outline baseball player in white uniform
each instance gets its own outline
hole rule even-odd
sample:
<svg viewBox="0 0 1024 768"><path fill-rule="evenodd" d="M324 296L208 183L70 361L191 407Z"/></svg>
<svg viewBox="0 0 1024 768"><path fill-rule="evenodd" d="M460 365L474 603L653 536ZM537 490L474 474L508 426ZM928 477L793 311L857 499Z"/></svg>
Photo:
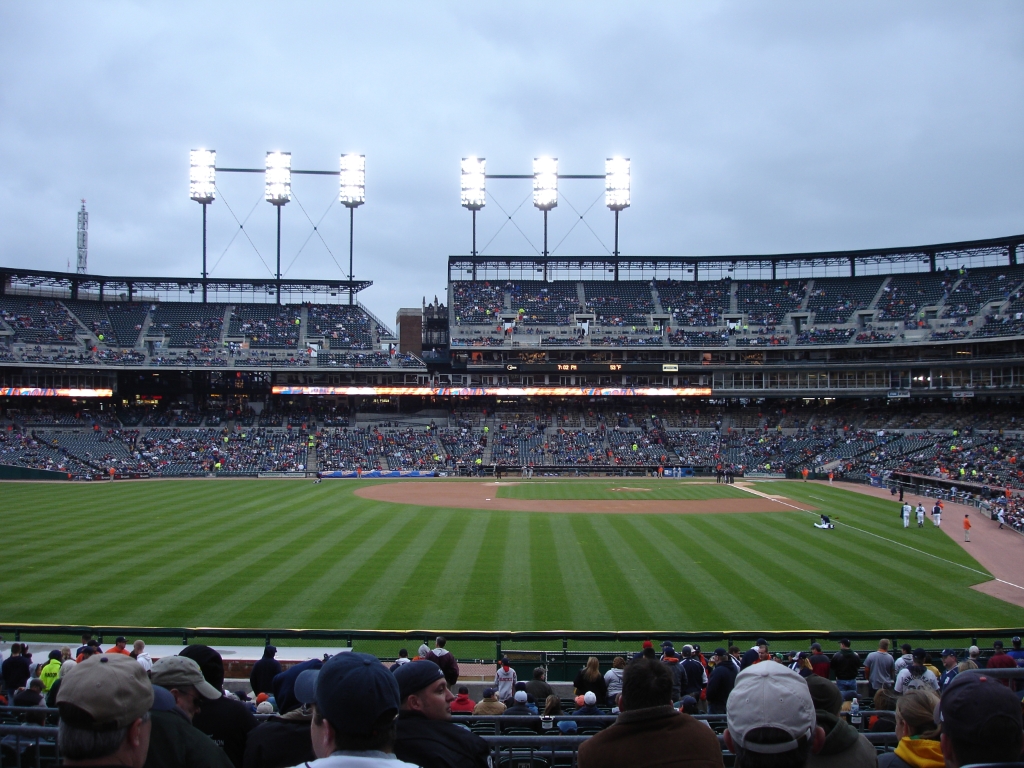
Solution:
<svg viewBox="0 0 1024 768"><path fill-rule="evenodd" d="M924 527L925 515L925 509L922 503L919 503L916 509L917 524L919 528Z"/></svg>
<svg viewBox="0 0 1024 768"><path fill-rule="evenodd" d="M912 510L912 508L909 502L905 502L902 507L902 516L904 528L909 528L910 517Z"/></svg>

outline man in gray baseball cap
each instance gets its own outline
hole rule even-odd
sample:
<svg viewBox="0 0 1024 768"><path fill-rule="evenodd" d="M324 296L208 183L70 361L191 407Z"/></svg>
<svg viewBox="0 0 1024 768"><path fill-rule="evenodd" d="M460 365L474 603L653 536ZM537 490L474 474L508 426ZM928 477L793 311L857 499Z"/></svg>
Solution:
<svg viewBox="0 0 1024 768"><path fill-rule="evenodd" d="M313 719L310 728L314 753L318 759L303 765L309 768L345 768L355 763L349 758L359 758L358 766L369 768L414 768L409 764L396 759L393 754L396 737L396 720L400 708L399 687L394 677L375 656L345 651L332 657L318 670L305 670L296 679L294 693L299 702L313 706Z"/></svg>
<svg viewBox="0 0 1024 768"><path fill-rule="evenodd" d="M150 676L153 684L167 689L174 697L176 704L186 715L190 721L199 710L204 699L213 700L221 697L222 693L207 682L197 662L184 656L166 656L154 663Z"/></svg>
<svg viewBox="0 0 1024 768"><path fill-rule="evenodd" d="M824 730L817 725L813 699L804 678L782 664L768 661L749 666L738 674L727 704L727 728L723 735L726 747L736 755L735 768L760 768L766 764L776 768L804 768L812 751L820 752L825 740Z"/></svg>
<svg viewBox="0 0 1024 768"><path fill-rule="evenodd" d="M145 764L150 740L149 710L154 698L152 686L141 666L131 657L118 655L98 655L85 660L66 673L57 696L57 705L60 712L58 743L65 766L82 766L103 764L140 768Z"/></svg>

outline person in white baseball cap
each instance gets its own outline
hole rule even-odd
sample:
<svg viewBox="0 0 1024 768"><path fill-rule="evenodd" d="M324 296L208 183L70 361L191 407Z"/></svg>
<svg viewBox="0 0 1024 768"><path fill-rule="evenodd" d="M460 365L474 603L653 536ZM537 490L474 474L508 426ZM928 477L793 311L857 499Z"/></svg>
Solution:
<svg viewBox="0 0 1024 768"><path fill-rule="evenodd" d="M804 768L812 751L819 752L826 738L823 729L817 726L814 705L808 686L800 675L781 663L763 662L744 669L737 677L727 704L727 728L723 735L727 748L736 755L735 768L759 768L768 764L775 768Z"/></svg>

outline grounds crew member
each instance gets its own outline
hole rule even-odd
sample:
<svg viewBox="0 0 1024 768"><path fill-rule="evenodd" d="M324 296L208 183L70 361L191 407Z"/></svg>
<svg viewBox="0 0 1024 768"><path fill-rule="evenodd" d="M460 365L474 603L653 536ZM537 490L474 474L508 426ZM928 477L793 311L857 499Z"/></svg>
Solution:
<svg viewBox="0 0 1024 768"><path fill-rule="evenodd" d="M59 677L62 664L61 652L58 650L51 650L48 656L48 662L39 671L39 677L43 684L44 693L48 692Z"/></svg>

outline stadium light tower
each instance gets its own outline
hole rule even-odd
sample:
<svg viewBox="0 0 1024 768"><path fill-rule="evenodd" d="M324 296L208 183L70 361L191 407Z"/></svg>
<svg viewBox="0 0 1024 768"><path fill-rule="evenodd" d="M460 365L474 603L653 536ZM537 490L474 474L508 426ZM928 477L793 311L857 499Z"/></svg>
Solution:
<svg viewBox="0 0 1024 768"><path fill-rule="evenodd" d="M476 243L476 213L485 206L485 195L486 177L485 173L486 163L485 158L468 157L461 160L461 205L472 212L472 255L477 256Z"/></svg>
<svg viewBox="0 0 1024 768"><path fill-rule="evenodd" d="M354 209L365 202L365 154L341 154L340 161L340 175L339 202L347 207L350 212L350 260L349 281L353 280ZM349 304L354 304L354 294L350 289L349 294Z"/></svg>
<svg viewBox="0 0 1024 768"><path fill-rule="evenodd" d="M265 200L276 207L277 217L277 231L276 296L277 304L281 303L280 289L281 271L281 208L291 200L291 152L284 152L272 151L266 153L265 166Z"/></svg>
<svg viewBox="0 0 1024 768"><path fill-rule="evenodd" d="M558 163L557 158L542 157L533 159L533 200L535 207L543 211L544 217L544 235L543 256L548 257L548 211L557 206L558 199L557 184L558 174L557 169Z"/></svg>
<svg viewBox="0 0 1024 768"><path fill-rule="evenodd" d="M630 158L615 157L606 159L605 174L606 183L605 200L605 205L615 213L614 257L619 257L618 237L619 231L619 212L630 206Z"/></svg>
<svg viewBox="0 0 1024 768"><path fill-rule="evenodd" d="M207 206L214 201L216 194L215 178L216 174L216 150L194 149L190 151L190 198L202 205L203 215L202 259L203 299L205 304L207 297L206 277L208 277L207 268Z"/></svg>

